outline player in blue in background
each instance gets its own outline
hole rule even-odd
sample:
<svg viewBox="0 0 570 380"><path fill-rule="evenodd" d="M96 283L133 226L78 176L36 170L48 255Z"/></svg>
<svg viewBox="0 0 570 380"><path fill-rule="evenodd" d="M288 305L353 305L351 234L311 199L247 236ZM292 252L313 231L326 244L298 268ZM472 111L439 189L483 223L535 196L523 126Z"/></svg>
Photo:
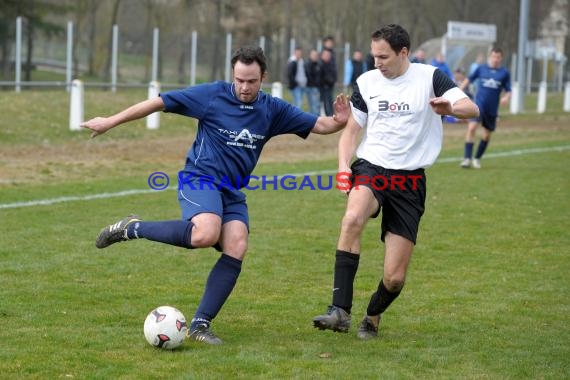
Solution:
<svg viewBox="0 0 570 380"><path fill-rule="evenodd" d="M460 87L463 90L467 88L469 84L477 80L479 83L475 97L475 102L479 108L480 112L479 118L470 120L465 140L464 158L460 166L467 169L471 166L478 169L482 167L480 161L490 141L491 134L496 128L496 122L498 114L499 104L504 105L508 104L511 94L510 74L508 70L501 66L503 58L503 51L499 48L493 48L490 53L486 64L479 65L475 71L464 80ZM482 136L474 158L472 161L472 155L476 130L479 124L483 125ZM501 97L503 91L506 93Z"/></svg>
<svg viewBox="0 0 570 380"><path fill-rule="evenodd" d="M197 136L187 155L185 168L179 173L178 198L182 213L181 220L157 221L143 221L133 214L101 230L95 245L101 249L118 242L141 238L186 248L203 248L212 246L223 252L209 274L202 299L192 320L189 332L190 339L216 345L223 342L210 330L210 325L231 293L236 283L248 245L249 225L246 197L239 189L245 185L242 179L250 175L258 160L264 144L272 137L282 134L296 134L305 139L310 133L329 134L343 129L350 114L349 102L341 93L334 103L335 115L331 117L320 117L304 112L282 100L271 96L260 90L266 74L266 60L262 49L257 47L244 47L237 50L232 57L233 83L216 82L163 93L159 97L140 102L110 117L98 117L83 123L82 127L90 129L95 137L123 123L141 118L160 110L199 119Z"/></svg>

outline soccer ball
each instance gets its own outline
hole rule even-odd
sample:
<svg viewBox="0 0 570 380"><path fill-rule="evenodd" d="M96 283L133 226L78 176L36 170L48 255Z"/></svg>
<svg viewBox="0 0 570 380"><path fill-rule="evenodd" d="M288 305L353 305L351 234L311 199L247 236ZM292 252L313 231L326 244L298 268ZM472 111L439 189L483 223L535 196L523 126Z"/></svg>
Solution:
<svg viewBox="0 0 570 380"><path fill-rule="evenodd" d="M176 308L169 306L160 306L153 310L148 314L144 323L144 335L149 344L156 347L171 350L181 345L184 341L188 329L186 320L183 314Z"/></svg>

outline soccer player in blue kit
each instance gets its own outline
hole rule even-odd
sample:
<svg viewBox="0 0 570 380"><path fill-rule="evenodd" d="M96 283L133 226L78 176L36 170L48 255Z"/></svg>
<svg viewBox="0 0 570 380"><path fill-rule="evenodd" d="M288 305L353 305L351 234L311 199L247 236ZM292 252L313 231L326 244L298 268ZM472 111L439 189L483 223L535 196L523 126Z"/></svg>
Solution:
<svg viewBox="0 0 570 380"><path fill-rule="evenodd" d="M351 173L351 188L338 188L349 194L335 255L332 301L326 313L315 317L312 322L316 328L348 333L351 323L351 311L353 299L353 284L357 272L361 251L361 236L368 219L377 217L382 212L380 238L385 244L383 269L377 289L371 296L365 315L358 328L358 338L365 339L377 337L381 316L402 291L425 205L426 189L426 178L424 170L434 163L442 148L442 115L452 115L459 118L476 117L479 112L476 105L455 84L447 75L433 66L409 61L410 39L406 29L392 23L374 32L371 37L371 53L374 59L375 69L362 74L357 80L351 99L352 113L339 141L338 173ZM359 145L356 140L362 131L363 137ZM358 178L370 180L358 183ZM357 161L352 162L354 153Z"/></svg>
<svg viewBox="0 0 570 380"><path fill-rule="evenodd" d="M469 121L465 141L464 158L460 165L461 167L466 168L472 167L478 169L482 167L480 161L490 141L491 134L496 128L499 104L504 105L508 104L511 94L510 74L506 68L501 66L503 58L503 53L501 49L495 47L490 52L487 63L479 65L472 74L461 83L460 88L465 90L469 84L479 79L479 83L475 97L475 101L480 110L480 117ZM481 139L477 148L477 151L473 160L472 159L475 135L476 130L479 124L483 126ZM506 93L501 97L503 91Z"/></svg>
<svg viewBox="0 0 570 380"><path fill-rule="evenodd" d="M186 248L204 248L213 246L222 253L209 274L201 301L191 322L189 333L189 339L210 344L219 344L223 341L213 333L210 326L235 286L248 245L249 220L245 194L238 190L244 186L243 179L248 177L254 169L264 145L272 137L283 134L296 134L305 139L310 133L329 134L343 129L351 112L345 95L338 95L334 104L335 114L331 117L317 117L261 91L261 84L266 75L266 59L262 49L257 47L241 47L232 55L233 83L215 82L163 93L159 97L143 101L107 118L98 117L83 123L82 127L90 129L95 137L123 123L141 118L157 111L165 111L199 119L197 135L187 155L185 168L179 173L178 199L182 213L182 220L144 221L132 215L102 229L96 241L96 246L101 249L118 242L141 238Z"/></svg>

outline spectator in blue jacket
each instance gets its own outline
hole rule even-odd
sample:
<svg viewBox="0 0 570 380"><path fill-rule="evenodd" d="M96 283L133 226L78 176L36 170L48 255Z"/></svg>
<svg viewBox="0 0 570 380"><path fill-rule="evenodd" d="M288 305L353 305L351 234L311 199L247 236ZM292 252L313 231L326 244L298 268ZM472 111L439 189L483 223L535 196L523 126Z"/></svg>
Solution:
<svg viewBox="0 0 570 380"><path fill-rule="evenodd" d="M347 89L346 92L349 93L348 88L352 89L355 83L357 78L362 74L367 71L366 64L363 59L363 53L359 50L355 50L353 53L352 59L348 59L345 64L344 77L343 85Z"/></svg>
<svg viewBox="0 0 570 380"><path fill-rule="evenodd" d="M444 73L451 79L453 80L454 78L451 70L445 61L445 59L442 53L437 53L435 57L431 62L430 64L433 66L437 67L439 69Z"/></svg>

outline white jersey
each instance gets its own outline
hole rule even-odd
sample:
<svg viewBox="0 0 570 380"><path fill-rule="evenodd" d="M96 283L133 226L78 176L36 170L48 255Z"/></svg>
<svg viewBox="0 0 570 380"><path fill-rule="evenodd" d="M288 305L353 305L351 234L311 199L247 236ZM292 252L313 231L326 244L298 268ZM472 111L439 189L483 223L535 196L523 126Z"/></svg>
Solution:
<svg viewBox="0 0 570 380"><path fill-rule="evenodd" d="M379 166L389 169L412 170L429 167L435 162L441 150L443 133L441 116L435 113L429 104L430 98L441 96L450 101L452 105L457 101L467 96L444 74L431 65L412 63L404 74L394 79L387 79L377 69L366 72L357 79L357 85L351 99L351 106L354 118L359 125L364 128L364 136L356 152L356 156Z"/></svg>

